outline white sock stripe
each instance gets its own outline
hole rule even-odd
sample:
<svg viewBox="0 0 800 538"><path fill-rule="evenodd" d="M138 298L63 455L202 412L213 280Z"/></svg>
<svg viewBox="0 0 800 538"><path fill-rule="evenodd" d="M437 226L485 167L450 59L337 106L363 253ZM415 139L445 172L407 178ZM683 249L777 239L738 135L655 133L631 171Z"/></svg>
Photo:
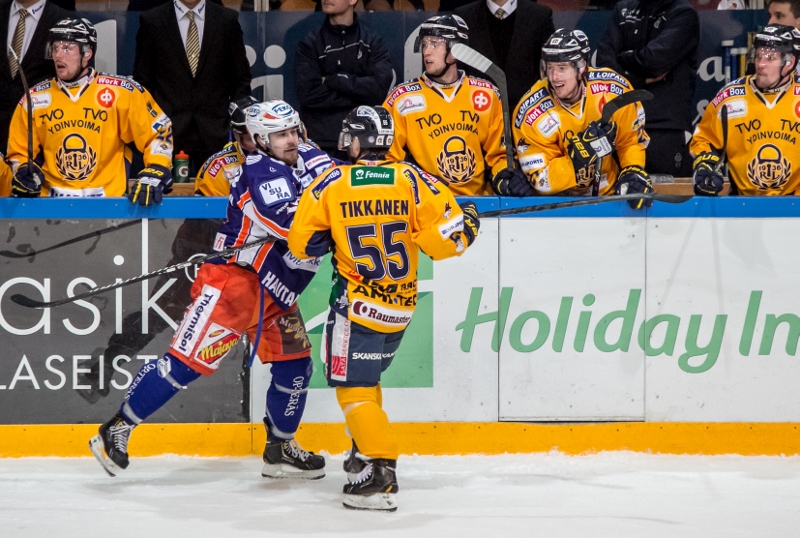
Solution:
<svg viewBox="0 0 800 538"><path fill-rule="evenodd" d="M136 415L133 411L128 401L126 401L123 406L122 411L123 414L136 425L140 424L143 420Z"/></svg>

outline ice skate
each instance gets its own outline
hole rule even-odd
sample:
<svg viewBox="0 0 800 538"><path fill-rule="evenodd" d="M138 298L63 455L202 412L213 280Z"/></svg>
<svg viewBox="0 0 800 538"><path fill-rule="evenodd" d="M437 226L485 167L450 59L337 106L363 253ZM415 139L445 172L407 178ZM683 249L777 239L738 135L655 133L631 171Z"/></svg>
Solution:
<svg viewBox="0 0 800 538"><path fill-rule="evenodd" d="M119 412L107 422L100 426L98 435L94 436L89 443L90 449L96 458L110 476L114 476L129 466L127 447L130 434L135 425L129 424Z"/></svg>
<svg viewBox="0 0 800 538"><path fill-rule="evenodd" d="M274 478L319 479L325 476L325 462L324 457L305 450L294 440L268 439L263 455L264 466L261 473L263 477Z"/></svg>
<svg viewBox="0 0 800 538"><path fill-rule="evenodd" d="M353 439L351 449L346 458L343 464L343 468L347 475L348 482L355 482L358 476L367 465L369 458L360 453L354 440Z"/></svg>
<svg viewBox="0 0 800 538"><path fill-rule="evenodd" d="M396 493L400 490L396 478L396 460L388 459L373 459L368 461L356 479L345 485L343 489L344 496L343 505L347 508L356 510L397 511Z"/></svg>

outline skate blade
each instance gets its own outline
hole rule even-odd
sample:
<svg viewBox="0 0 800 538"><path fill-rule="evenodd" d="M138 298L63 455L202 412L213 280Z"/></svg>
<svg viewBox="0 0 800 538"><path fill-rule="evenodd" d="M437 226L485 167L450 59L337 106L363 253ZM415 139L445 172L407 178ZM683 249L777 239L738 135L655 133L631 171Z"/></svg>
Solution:
<svg viewBox="0 0 800 538"><path fill-rule="evenodd" d="M262 477L274 479L297 479L316 480L325 477L325 468L316 470L303 470L284 464L269 464L265 463L261 472Z"/></svg>
<svg viewBox="0 0 800 538"><path fill-rule="evenodd" d="M91 451L97 460L108 474L109 476L114 477L123 470L105 455L103 442L100 435L95 435L89 442L89 446Z"/></svg>
<svg viewBox="0 0 800 538"><path fill-rule="evenodd" d="M381 493L369 495L352 495L344 494L343 504L346 508L354 510L359 510L382 511L393 512L397 510L396 494L392 493Z"/></svg>

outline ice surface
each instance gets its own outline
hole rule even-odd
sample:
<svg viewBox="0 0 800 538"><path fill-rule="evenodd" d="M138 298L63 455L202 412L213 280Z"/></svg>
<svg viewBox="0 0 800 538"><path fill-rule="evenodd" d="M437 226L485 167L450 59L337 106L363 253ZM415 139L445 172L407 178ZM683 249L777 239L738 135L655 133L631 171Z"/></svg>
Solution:
<svg viewBox="0 0 800 538"><path fill-rule="evenodd" d="M615 452L579 457L554 454L442 457L401 457L399 464L399 510L392 514L356 512L342 508L340 496L344 477L341 455L328 457L328 475L321 480L302 482L275 481L260 477L260 458L197 458L172 456L134 459L126 472L117 478L109 478L93 458L0 459L0 537L213 537L291 536L463 537L530 536L553 537L800 537L800 457L676 456Z"/></svg>

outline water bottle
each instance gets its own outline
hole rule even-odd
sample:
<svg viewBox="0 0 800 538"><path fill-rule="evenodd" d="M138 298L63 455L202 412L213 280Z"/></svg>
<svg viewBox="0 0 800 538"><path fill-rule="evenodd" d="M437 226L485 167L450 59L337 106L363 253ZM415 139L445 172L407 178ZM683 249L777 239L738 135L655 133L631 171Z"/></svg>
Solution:
<svg viewBox="0 0 800 538"><path fill-rule="evenodd" d="M173 165L173 179L174 183L189 183L189 156L181 150L177 155L174 156Z"/></svg>

